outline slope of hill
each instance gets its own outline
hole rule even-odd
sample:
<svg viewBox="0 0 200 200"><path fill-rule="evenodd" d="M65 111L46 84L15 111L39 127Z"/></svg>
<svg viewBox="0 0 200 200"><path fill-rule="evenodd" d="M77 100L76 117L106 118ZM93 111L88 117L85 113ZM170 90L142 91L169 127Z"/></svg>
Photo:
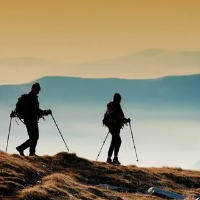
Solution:
<svg viewBox="0 0 200 200"><path fill-rule="evenodd" d="M54 156L32 157L22 157L15 154L11 155L0 151L0 199L15 200L19 199L24 200L52 200L73 199L71 200L82 199L88 200L97 199L119 200L132 199L140 199L144 200L151 199L163 199L161 198L148 195L145 193L150 187L155 186L183 194L187 196L196 195L200 193L200 172L196 171L187 171L180 168L169 168L165 167L161 168L139 168L135 166L117 166L99 162L95 162L80 158L74 154L70 154L63 152ZM115 191L108 188L104 188L102 184L109 184L117 187Z"/></svg>

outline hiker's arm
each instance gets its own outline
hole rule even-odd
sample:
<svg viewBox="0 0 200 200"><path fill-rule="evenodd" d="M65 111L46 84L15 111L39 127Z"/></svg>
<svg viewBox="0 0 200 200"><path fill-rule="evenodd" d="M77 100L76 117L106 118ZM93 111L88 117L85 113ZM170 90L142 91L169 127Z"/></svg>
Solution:
<svg viewBox="0 0 200 200"><path fill-rule="evenodd" d="M45 110L39 109L39 115L44 116L51 114L52 114L52 112L49 108L49 110Z"/></svg>
<svg viewBox="0 0 200 200"><path fill-rule="evenodd" d="M124 118L123 123L130 123L131 121L131 119L129 118Z"/></svg>
<svg viewBox="0 0 200 200"><path fill-rule="evenodd" d="M16 117L15 111L11 111L10 117L12 118Z"/></svg>

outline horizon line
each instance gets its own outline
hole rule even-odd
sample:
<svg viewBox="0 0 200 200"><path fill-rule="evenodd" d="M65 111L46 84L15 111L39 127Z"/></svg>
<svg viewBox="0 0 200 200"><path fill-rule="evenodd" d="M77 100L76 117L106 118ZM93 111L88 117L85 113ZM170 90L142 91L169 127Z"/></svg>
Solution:
<svg viewBox="0 0 200 200"><path fill-rule="evenodd" d="M58 76L57 75L55 76L43 76L36 79L32 80L28 82L23 83L9 84L4 84L0 85L0 87L7 86L19 86L24 85L31 84L35 82L39 82L39 80L47 78L65 78L80 79L97 80L102 80L115 79L127 81L134 81L132 80L141 81L146 81L155 80L159 80L167 78L184 77L199 76L200 76L200 73L196 73L198 74L179 75L168 75L159 77L151 78L145 78L147 79L143 78L139 79L140 78L134 79L130 79L114 77L105 78L101 77L103 78L95 78L72 76L60 76L62 75Z"/></svg>

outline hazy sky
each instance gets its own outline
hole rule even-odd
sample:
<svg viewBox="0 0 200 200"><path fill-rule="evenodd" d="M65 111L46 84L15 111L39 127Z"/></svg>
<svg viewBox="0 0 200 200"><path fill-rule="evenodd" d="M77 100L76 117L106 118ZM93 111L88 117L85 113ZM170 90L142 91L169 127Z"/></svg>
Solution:
<svg viewBox="0 0 200 200"><path fill-rule="evenodd" d="M112 58L142 50L152 48L157 48L177 50L199 50L200 44L200 0L36 0L32 1L22 0L0 0L0 58L17 57L33 57L64 61L68 63L77 63L105 58Z"/></svg>

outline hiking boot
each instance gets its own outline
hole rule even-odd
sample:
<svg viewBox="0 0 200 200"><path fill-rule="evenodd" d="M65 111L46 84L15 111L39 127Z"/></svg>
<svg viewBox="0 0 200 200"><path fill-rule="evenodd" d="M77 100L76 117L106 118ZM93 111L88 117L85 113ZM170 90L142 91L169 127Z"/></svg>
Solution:
<svg viewBox="0 0 200 200"><path fill-rule="evenodd" d="M30 153L29 156L39 156L34 153Z"/></svg>
<svg viewBox="0 0 200 200"><path fill-rule="evenodd" d="M121 164L118 159L118 157L114 157L113 162L113 164L117 164L120 165Z"/></svg>
<svg viewBox="0 0 200 200"><path fill-rule="evenodd" d="M111 158L107 158L107 163L111 164L112 163L112 159Z"/></svg>
<svg viewBox="0 0 200 200"><path fill-rule="evenodd" d="M19 153L21 156L25 156L23 150L21 150L19 146L17 147L16 148L16 149Z"/></svg>

